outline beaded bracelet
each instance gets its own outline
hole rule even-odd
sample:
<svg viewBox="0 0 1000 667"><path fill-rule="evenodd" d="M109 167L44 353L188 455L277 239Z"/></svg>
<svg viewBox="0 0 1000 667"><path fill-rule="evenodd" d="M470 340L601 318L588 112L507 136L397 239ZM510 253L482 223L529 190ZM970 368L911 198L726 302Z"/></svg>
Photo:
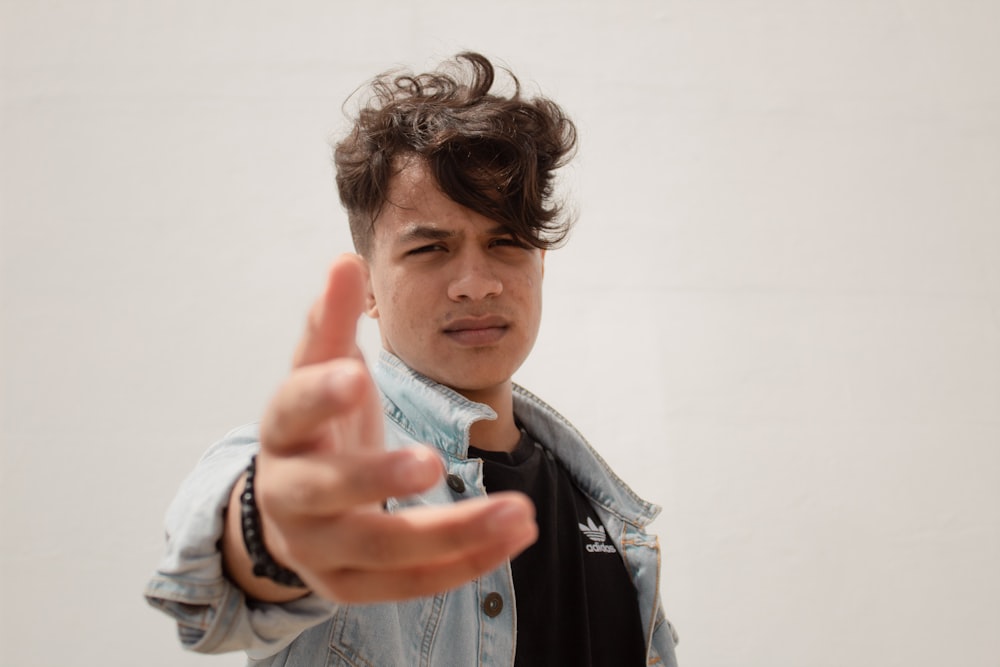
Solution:
<svg viewBox="0 0 1000 667"><path fill-rule="evenodd" d="M256 455L254 455L247 468L244 489L240 497L241 505L242 533L245 545L253 566L253 574L258 577L266 577L281 585L289 587L305 587L305 585L296 573L278 564L267 551L263 541L259 512L256 505L254 487L254 480L256 468Z"/></svg>

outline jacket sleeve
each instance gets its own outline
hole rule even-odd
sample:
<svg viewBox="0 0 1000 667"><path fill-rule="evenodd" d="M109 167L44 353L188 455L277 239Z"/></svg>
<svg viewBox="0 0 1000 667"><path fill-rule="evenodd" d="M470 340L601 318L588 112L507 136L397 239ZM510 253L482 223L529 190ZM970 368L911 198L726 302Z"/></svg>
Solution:
<svg viewBox="0 0 1000 667"><path fill-rule="evenodd" d="M284 604L262 603L248 599L224 574L219 544L223 533L223 520L231 489L259 448L258 426L250 425L235 430L210 448L182 484L166 515L166 550L157 570L146 586L145 595L148 603L176 619L181 644L188 649L206 654L245 649L251 658L259 659L276 653L292 642L300 633L332 616L335 605L312 595Z"/></svg>

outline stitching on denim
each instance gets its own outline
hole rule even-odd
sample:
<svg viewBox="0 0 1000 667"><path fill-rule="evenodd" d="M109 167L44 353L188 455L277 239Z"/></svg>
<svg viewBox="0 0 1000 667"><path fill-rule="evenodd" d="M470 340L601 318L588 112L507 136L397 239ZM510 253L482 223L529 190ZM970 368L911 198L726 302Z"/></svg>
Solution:
<svg viewBox="0 0 1000 667"><path fill-rule="evenodd" d="M648 522L654 518L654 507L648 502L636 494L611 468L599 453L580 431L562 415L547 403L525 388L515 383L513 386L514 392L530 402L571 431L586 445L590 453L597 461L610 478L614 480L622 491L638 505L642 508L643 518ZM620 512L610 507L598 499L592 498L608 511L625 521L629 521L628 517L622 516ZM588 491L587 495L592 496Z"/></svg>
<svg viewBox="0 0 1000 667"><path fill-rule="evenodd" d="M446 596L449 594L445 592L434 595L434 600L431 606L431 612L426 624L426 630L421 645L421 664L430 666L431 662L434 643L437 637L437 633L440 626L441 614L444 608Z"/></svg>

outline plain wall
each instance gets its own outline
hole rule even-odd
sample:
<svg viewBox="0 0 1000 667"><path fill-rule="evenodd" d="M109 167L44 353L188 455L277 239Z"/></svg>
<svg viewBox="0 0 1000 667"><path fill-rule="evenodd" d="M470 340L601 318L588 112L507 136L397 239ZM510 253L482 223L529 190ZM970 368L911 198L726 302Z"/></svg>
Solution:
<svg viewBox="0 0 1000 667"><path fill-rule="evenodd" d="M571 418L640 494L661 505L662 587L666 610L680 632L683 666L759 665L768 667L1000 665L1000 89L999 3L984 1L783 0L638 2L240 2L4 1L0 2L0 292L2 412L0 416L0 663L12 665L237 665L243 656L204 658L180 650L171 621L144 605L142 590L162 551L162 515L179 482L207 446L233 426L255 419L284 373L307 309L332 257L351 248L332 182L328 138L344 127L341 102L369 76L397 64L425 68L461 49L475 49L506 62L526 83L561 102L580 125L581 153L565 178L580 216L570 244L547 258L544 326L534 354L517 378Z"/></svg>

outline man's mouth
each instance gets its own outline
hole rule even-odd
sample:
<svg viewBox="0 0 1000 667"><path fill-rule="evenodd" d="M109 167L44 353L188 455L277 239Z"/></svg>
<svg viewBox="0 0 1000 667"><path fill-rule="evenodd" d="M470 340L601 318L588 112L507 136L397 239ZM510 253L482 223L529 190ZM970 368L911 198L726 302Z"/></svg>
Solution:
<svg viewBox="0 0 1000 667"><path fill-rule="evenodd" d="M443 326L443 333L453 341L461 345L474 346L481 346L495 344L505 336L509 328L509 322L504 318L497 316L458 318Z"/></svg>

